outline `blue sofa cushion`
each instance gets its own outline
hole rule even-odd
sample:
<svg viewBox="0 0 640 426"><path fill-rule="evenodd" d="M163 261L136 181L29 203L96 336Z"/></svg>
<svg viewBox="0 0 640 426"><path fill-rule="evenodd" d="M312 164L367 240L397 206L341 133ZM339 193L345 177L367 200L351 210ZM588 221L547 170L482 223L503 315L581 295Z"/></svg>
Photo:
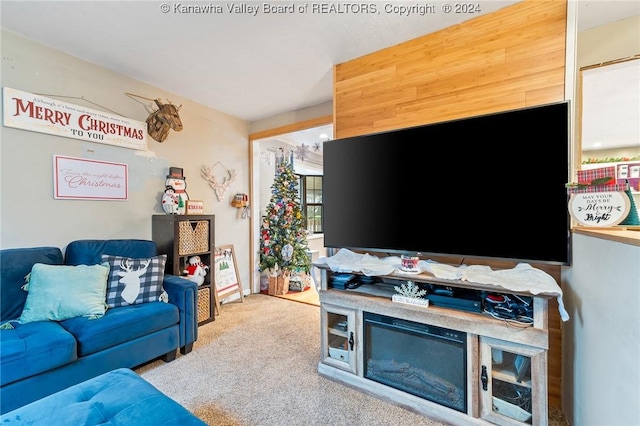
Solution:
<svg viewBox="0 0 640 426"><path fill-rule="evenodd" d="M179 310L175 305L161 302L150 302L143 304L133 305L109 309L103 317L94 321L83 317L74 318L62 321L59 324L76 338L78 346L78 356L83 357L91 354L153 333L179 323Z"/></svg>
<svg viewBox="0 0 640 426"><path fill-rule="evenodd" d="M73 361L77 358L76 342L73 336L56 322L44 321L25 324L14 324L14 328L0 330L0 384L3 385L50 370Z"/></svg>
<svg viewBox="0 0 640 426"><path fill-rule="evenodd" d="M101 263L102 254L124 256L134 258L149 258L157 255L157 245L152 241L147 240L125 239L115 239L113 240L76 240L67 245L65 252L65 263L68 265L78 265L82 264L89 265L97 264Z"/></svg>
<svg viewBox="0 0 640 426"><path fill-rule="evenodd" d="M182 406L162 393L156 388L129 369L117 369L71 387L0 416L0 424L5 425L30 425L34 426L69 425L128 425L144 426L207 425Z"/></svg>
<svg viewBox="0 0 640 426"><path fill-rule="evenodd" d="M21 288L25 283L25 276L31 272L32 267L35 263L39 263L51 265L59 265L63 263L63 259L61 249L54 247L35 247L33 248L27 248L5 249L0 251L0 282L2 286L0 293L1 302L0 307L0 321L3 322L10 320L16 319L21 315L28 293Z"/></svg>

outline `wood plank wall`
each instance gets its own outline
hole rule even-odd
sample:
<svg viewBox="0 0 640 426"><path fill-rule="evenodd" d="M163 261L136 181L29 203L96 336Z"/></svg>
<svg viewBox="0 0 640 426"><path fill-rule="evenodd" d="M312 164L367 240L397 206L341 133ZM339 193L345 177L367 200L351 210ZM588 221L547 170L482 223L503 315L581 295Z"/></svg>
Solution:
<svg viewBox="0 0 640 426"><path fill-rule="evenodd" d="M334 71L334 130L336 138L372 133L564 100L566 23L566 0L527 0L465 22L335 66Z"/></svg>
<svg viewBox="0 0 640 426"><path fill-rule="evenodd" d="M526 0L465 22L335 66L334 71L334 132L336 138L372 133L565 100L565 64L567 0ZM549 306L550 349L548 355L549 406L561 408L561 324L556 301L551 300ZM560 283L560 266L546 270Z"/></svg>

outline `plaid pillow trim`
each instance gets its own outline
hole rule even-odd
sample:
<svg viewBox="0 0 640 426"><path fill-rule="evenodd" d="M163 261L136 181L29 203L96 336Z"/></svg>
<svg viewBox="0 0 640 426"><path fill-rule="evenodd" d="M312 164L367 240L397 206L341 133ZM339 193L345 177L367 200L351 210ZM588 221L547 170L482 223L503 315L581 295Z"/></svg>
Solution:
<svg viewBox="0 0 640 426"><path fill-rule="evenodd" d="M111 308L157 301L165 301L163 284L165 267L167 255L163 254L155 257L136 259L122 256L102 255L102 261L109 264L110 270L107 284L106 303Z"/></svg>

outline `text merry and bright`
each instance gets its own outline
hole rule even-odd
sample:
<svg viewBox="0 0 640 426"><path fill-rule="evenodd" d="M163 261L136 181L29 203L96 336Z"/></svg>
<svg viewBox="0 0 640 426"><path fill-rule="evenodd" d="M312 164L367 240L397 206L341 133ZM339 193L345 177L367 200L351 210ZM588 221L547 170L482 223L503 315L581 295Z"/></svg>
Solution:
<svg viewBox="0 0 640 426"><path fill-rule="evenodd" d="M615 192L602 192L578 194L573 194L570 204L570 213L575 219L584 225L606 226L618 224L625 218L629 210L629 200L625 193Z"/></svg>

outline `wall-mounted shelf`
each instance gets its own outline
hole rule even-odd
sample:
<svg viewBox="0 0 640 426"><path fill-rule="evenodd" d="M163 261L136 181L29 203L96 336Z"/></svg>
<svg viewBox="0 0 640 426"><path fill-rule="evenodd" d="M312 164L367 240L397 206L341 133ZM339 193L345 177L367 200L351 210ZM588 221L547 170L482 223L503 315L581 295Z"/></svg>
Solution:
<svg viewBox="0 0 640 426"><path fill-rule="evenodd" d="M615 167L616 177L616 183L623 184L628 181L631 187L631 191L633 195L640 195L640 160L636 160L632 161L628 161L605 163L590 163L581 165L581 170L588 170L609 167Z"/></svg>

